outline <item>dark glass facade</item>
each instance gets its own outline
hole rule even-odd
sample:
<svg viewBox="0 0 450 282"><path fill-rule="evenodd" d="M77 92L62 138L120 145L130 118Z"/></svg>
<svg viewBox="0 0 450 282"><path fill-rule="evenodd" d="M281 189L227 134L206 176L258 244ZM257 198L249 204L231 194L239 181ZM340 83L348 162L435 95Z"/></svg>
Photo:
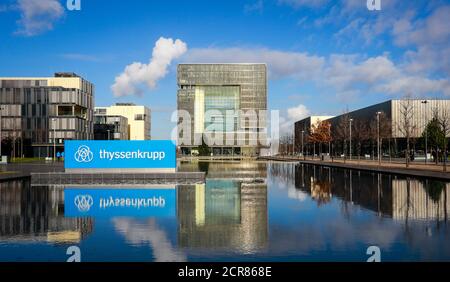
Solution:
<svg viewBox="0 0 450 282"><path fill-rule="evenodd" d="M93 139L93 119L94 85L73 73L56 73L55 77L45 78L0 78L0 108L2 151L3 155L19 157L50 157L54 156L53 147L59 154L64 150L64 140Z"/></svg>
<svg viewBox="0 0 450 282"><path fill-rule="evenodd" d="M94 119L94 140L129 140L128 125L128 119L122 116L111 116L105 115L95 114Z"/></svg>

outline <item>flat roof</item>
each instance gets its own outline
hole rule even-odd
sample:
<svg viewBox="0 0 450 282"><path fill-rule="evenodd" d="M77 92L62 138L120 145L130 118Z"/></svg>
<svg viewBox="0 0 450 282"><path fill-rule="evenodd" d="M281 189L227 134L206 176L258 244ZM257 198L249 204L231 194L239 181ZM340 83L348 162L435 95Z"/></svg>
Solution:
<svg viewBox="0 0 450 282"><path fill-rule="evenodd" d="M180 63L177 65L267 65L267 63Z"/></svg>

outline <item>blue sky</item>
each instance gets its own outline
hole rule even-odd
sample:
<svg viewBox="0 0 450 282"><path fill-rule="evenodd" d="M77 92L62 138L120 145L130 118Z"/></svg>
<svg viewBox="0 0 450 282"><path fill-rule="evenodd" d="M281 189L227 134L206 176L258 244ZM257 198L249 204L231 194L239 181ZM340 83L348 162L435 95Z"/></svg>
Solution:
<svg viewBox="0 0 450 282"><path fill-rule="evenodd" d="M434 97L441 98L450 96L450 30L447 25L450 14L450 1L417 1L381 0L381 11L368 11L365 0L332 1L325 0L172 1L126 0L81 0L81 11L69 11L64 0L0 0L0 76L49 76L58 71L73 71L96 84L96 105L104 106L119 102L132 102L149 106L152 110L152 137L159 139L169 138L174 124L170 122L171 112L176 109L176 64L182 62L267 62L269 69L269 108L280 110L282 127L289 128L292 122L309 114L340 114L346 107L353 109L409 94L415 97ZM130 64L128 71L115 92L110 88ZM152 54L154 46L161 46L160 51Z"/></svg>

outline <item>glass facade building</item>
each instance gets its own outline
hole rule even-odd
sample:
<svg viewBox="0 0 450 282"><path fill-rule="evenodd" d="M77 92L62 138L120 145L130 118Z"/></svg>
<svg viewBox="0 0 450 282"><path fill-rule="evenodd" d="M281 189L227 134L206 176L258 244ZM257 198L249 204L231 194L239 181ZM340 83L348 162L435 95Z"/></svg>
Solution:
<svg viewBox="0 0 450 282"><path fill-rule="evenodd" d="M2 150L3 155L19 157L51 157L64 151L64 140L93 139L93 119L94 85L73 73L56 73L54 77L40 78L0 78L0 119Z"/></svg>
<svg viewBox="0 0 450 282"><path fill-rule="evenodd" d="M259 155L261 148L266 147L267 135L266 117L267 113L267 69L265 64L179 64L177 72L178 89L177 98L179 114L179 126L189 124L189 139L182 135L184 130L179 129L178 146L183 154L191 154L201 145L205 134L219 133L223 135L222 143L210 145L212 155ZM189 115L190 121L181 121L181 111Z"/></svg>

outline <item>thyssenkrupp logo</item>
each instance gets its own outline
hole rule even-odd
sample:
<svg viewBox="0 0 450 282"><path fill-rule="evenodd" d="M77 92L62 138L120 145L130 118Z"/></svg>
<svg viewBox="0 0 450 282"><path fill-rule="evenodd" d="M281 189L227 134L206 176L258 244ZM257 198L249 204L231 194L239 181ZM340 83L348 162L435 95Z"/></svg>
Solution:
<svg viewBox="0 0 450 282"><path fill-rule="evenodd" d="M92 161L93 159L93 154L89 147L85 145L81 145L75 153L74 157L77 162L83 162L87 163Z"/></svg>

